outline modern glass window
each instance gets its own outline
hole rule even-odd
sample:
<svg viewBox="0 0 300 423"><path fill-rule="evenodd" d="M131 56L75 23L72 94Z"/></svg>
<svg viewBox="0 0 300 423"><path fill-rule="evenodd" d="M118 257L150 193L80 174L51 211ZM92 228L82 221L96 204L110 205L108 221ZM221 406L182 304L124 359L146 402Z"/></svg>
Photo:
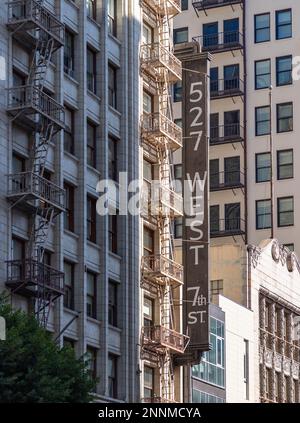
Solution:
<svg viewBox="0 0 300 423"><path fill-rule="evenodd" d="M268 153L260 153L256 154L256 181L257 183L270 181L271 173L271 157L270 153L266 152Z"/></svg>
<svg viewBox="0 0 300 423"><path fill-rule="evenodd" d="M153 326L154 318L154 300L150 298L146 297L144 297L143 310L143 318L144 316L143 324L146 328L147 327Z"/></svg>
<svg viewBox="0 0 300 423"><path fill-rule="evenodd" d="M117 70L114 66L110 65L108 67L108 100L109 106L114 107L112 108L117 109Z"/></svg>
<svg viewBox="0 0 300 423"><path fill-rule="evenodd" d="M279 133L293 131L293 104L294 103L290 102L288 103L278 104L277 107L277 132Z"/></svg>
<svg viewBox="0 0 300 423"><path fill-rule="evenodd" d="M239 19L237 18L233 18L235 19L224 20L223 26L224 28L224 44L234 44L238 42L239 42Z"/></svg>
<svg viewBox="0 0 300 423"><path fill-rule="evenodd" d="M117 35L117 0L108 0L108 32L112 35L116 37Z"/></svg>
<svg viewBox="0 0 300 423"><path fill-rule="evenodd" d="M225 204L225 231L228 232L236 231L242 229L241 226L241 218L240 203L231 203L229 204Z"/></svg>
<svg viewBox="0 0 300 423"><path fill-rule="evenodd" d="M290 38L292 37L292 10L290 9L285 9L287 10L276 11L276 38L277 40L281 39Z"/></svg>
<svg viewBox="0 0 300 423"><path fill-rule="evenodd" d="M86 0L87 16L92 19L95 20L96 20L96 0Z"/></svg>
<svg viewBox="0 0 300 423"><path fill-rule="evenodd" d="M214 206L210 206L210 230L211 234L218 233L220 230L220 212L219 205L212 205Z"/></svg>
<svg viewBox="0 0 300 423"><path fill-rule="evenodd" d="M87 218L86 222L87 226L87 240L88 240L94 243L96 242L97 225L96 224L96 202L97 200L95 198L88 195L87 198Z"/></svg>
<svg viewBox="0 0 300 423"><path fill-rule="evenodd" d="M256 61L255 64L255 89L260 89L269 88L271 85L271 60L269 59L265 60Z"/></svg>
<svg viewBox="0 0 300 423"><path fill-rule="evenodd" d="M255 33L255 43L270 41L270 13L265 13L263 14L255 15L254 19Z"/></svg>
<svg viewBox="0 0 300 423"><path fill-rule="evenodd" d="M75 47L74 49L75 41L75 37L73 33L71 33L67 28L65 31L64 56L64 72L70 76L74 78L75 62Z"/></svg>
<svg viewBox="0 0 300 423"><path fill-rule="evenodd" d="M193 388L192 393L192 402L195 403L225 403L225 399L211 394L209 394L206 392L201 391L197 389Z"/></svg>
<svg viewBox="0 0 300 423"><path fill-rule="evenodd" d="M108 175L109 179L110 179L117 182L118 180L118 173L117 156L117 152L118 140L115 138L109 135L108 140Z"/></svg>
<svg viewBox="0 0 300 423"><path fill-rule="evenodd" d="M175 29L173 33L174 43L175 44L185 43L188 42L188 29L186 26L185 28L181 28Z"/></svg>
<svg viewBox="0 0 300 423"><path fill-rule="evenodd" d="M234 65L224 66L224 90L227 91L239 89L240 83L240 75L239 66L240 65L236 64Z"/></svg>
<svg viewBox="0 0 300 423"><path fill-rule="evenodd" d="M181 0L181 11L189 10L188 9L188 4L189 0Z"/></svg>
<svg viewBox="0 0 300 423"><path fill-rule="evenodd" d="M292 197L285 197L281 198L278 198L277 202L278 212L278 225L279 227L290 226L294 225L294 198Z"/></svg>
<svg viewBox="0 0 300 423"><path fill-rule="evenodd" d="M154 368L148 366L144 366L144 398L154 398Z"/></svg>
<svg viewBox="0 0 300 423"><path fill-rule="evenodd" d="M97 308L97 276L96 274L89 271L88 270L86 277L86 284L87 282L86 291L86 302L87 316L88 316L95 319L97 318L96 306Z"/></svg>
<svg viewBox="0 0 300 423"><path fill-rule="evenodd" d="M289 85L292 84L292 57L290 54L289 56L277 57L276 60L276 85L279 86Z"/></svg>
<svg viewBox="0 0 300 423"><path fill-rule="evenodd" d="M182 82L180 81L176 83L175 82L173 89L173 96L174 102L178 102L182 101Z"/></svg>
<svg viewBox="0 0 300 423"><path fill-rule="evenodd" d="M210 283L210 289L211 301L213 301L213 299L219 295L222 295L224 290L223 281L224 280L211 280Z"/></svg>
<svg viewBox="0 0 300 423"><path fill-rule="evenodd" d="M293 151L294 150L290 149L289 150L285 150L277 151L277 177L279 180L293 178L294 174L293 155Z"/></svg>
<svg viewBox="0 0 300 423"><path fill-rule="evenodd" d="M109 251L115 254L119 253L118 252L118 243L117 245L118 237L118 232L117 234L118 226L118 216L116 215L109 215L109 225L108 229L109 241Z"/></svg>
<svg viewBox="0 0 300 423"><path fill-rule="evenodd" d="M108 321L109 325L116 327L118 326L118 286L119 286L118 282L111 280L109 280L109 288L108 286L109 291L108 296L109 296L108 309Z"/></svg>
<svg viewBox="0 0 300 423"><path fill-rule="evenodd" d="M75 114L74 110L71 109L66 106L65 107L65 119L64 140L64 151L70 153L70 154L74 154L75 147L75 143L74 124Z"/></svg>
<svg viewBox="0 0 300 423"><path fill-rule="evenodd" d="M69 231L74 232L74 202L75 190L74 186L71 185L66 182L64 182L64 186L65 194L64 199L65 197L65 202L64 223L64 229L65 229Z"/></svg>
<svg viewBox="0 0 300 423"><path fill-rule="evenodd" d="M96 126L88 120L87 125L87 162L89 166L96 167Z"/></svg>
<svg viewBox="0 0 300 423"><path fill-rule="evenodd" d="M270 134L270 127L271 129L270 122L270 107L268 106L265 106L261 107L257 107L255 110L255 126L256 136L258 136Z"/></svg>
<svg viewBox="0 0 300 423"><path fill-rule="evenodd" d="M268 200L260 200L256 201L256 229L266 229L271 228L271 200L267 199Z"/></svg>
<svg viewBox="0 0 300 423"><path fill-rule="evenodd" d="M117 370L118 357L112 354L109 354L108 359L108 386L109 396L112 398L117 398L118 394L118 383L117 374L118 368Z"/></svg>
<svg viewBox="0 0 300 423"><path fill-rule="evenodd" d="M97 349L87 346L86 357L88 366L88 370L90 374L91 378L95 380L97 377Z"/></svg>
<svg viewBox="0 0 300 423"><path fill-rule="evenodd" d="M211 23L203 24L203 47L207 49L218 46L219 42L218 26L218 22L215 22Z"/></svg>
<svg viewBox="0 0 300 423"><path fill-rule="evenodd" d="M96 75L97 71L96 64L96 54L93 50L88 47L87 48L87 71L86 69L87 77L87 86L88 90L94 93L96 93Z"/></svg>
<svg viewBox="0 0 300 423"><path fill-rule="evenodd" d="M225 347L224 330L225 332L224 322L221 321L210 316L210 342L212 346L211 351L204 353L202 361L199 365L193 366L192 371L192 376L201 380L220 387L225 387Z"/></svg>
<svg viewBox="0 0 300 423"><path fill-rule="evenodd" d="M65 287L64 298L64 307L65 307L72 310L74 309L74 277L75 273L74 271L75 266L72 262L64 261L64 283Z"/></svg>

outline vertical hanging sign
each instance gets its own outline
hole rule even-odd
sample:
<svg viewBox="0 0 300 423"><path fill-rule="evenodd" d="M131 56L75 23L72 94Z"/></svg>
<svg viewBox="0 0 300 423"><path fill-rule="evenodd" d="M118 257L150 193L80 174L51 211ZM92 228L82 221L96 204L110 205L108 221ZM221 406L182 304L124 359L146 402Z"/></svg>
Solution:
<svg viewBox="0 0 300 423"><path fill-rule="evenodd" d="M209 86L208 81L210 57L208 53L201 53L198 52L182 57L183 73L183 97L182 108L184 141L183 142L184 212L183 231L183 262L185 275L184 286L184 324L191 339L187 350L198 358L201 352L209 350L209 302L210 298L209 289L209 179L208 139L209 133Z"/></svg>

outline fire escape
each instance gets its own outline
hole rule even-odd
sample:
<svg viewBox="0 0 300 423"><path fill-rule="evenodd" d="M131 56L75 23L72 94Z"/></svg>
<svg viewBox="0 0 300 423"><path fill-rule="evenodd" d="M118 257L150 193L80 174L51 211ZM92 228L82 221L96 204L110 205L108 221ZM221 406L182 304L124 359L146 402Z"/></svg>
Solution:
<svg viewBox="0 0 300 423"><path fill-rule="evenodd" d="M142 45L140 55L141 71L143 78L144 87L154 95L157 106L155 113L143 113L141 120L141 131L142 143L145 157L151 157L158 169L159 175L159 183L155 190L151 192L150 200L151 204L146 206L146 216L143 212L144 219L155 223L159 237L159 247L158 254L143 256L141 266L141 287L147 292L153 293L159 304L160 316L158 325L143 326L141 336L141 358L159 369L160 379L160 391L156 397L144 399L145 402L175 402L174 371L174 357L184 353L188 343L189 338L176 330L173 296L174 290L183 284L183 267L175 261L173 242L173 222L174 218L183 214L183 198L174 191L172 164L172 153L182 147L182 130L172 121L172 111L170 97L170 86L175 82L181 80L181 63L173 54L170 39L170 20L180 12L180 0L143 0L142 4L145 20L152 20L152 25L157 31L156 42ZM180 310L177 306L176 311Z"/></svg>
<svg viewBox="0 0 300 423"><path fill-rule="evenodd" d="M16 0L8 2L8 19L7 26L13 37L32 53L32 62L25 85L8 88L8 98L7 111L12 121L32 131L33 139L30 157L29 171L8 175L8 191L7 196L12 208L17 207L28 213L30 221L30 234L25 256L22 260L11 260L7 262L7 278L6 285L11 291L27 297L33 301L34 312L40 324L46 328L51 305L58 297L64 294L64 274L44 263L44 254L50 228L56 216L64 211L64 190L50 181L44 176L44 172L49 146L55 136L64 126L64 107L45 92L44 87L47 70L54 52L61 48L64 44L64 26L44 5L42 0Z"/></svg>

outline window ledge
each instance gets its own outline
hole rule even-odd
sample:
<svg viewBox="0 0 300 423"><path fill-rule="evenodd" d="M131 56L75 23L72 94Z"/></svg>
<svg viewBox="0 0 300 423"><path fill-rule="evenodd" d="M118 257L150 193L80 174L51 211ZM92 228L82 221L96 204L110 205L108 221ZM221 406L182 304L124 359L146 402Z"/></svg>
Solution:
<svg viewBox="0 0 300 423"><path fill-rule="evenodd" d="M79 240L79 235L67 229L64 229L64 234L65 234L77 240Z"/></svg>
<svg viewBox="0 0 300 423"><path fill-rule="evenodd" d="M64 78L68 79L76 85L79 86L79 82L73 77L64 71Z"/></svg>
<svg viewBox="0 0 300 423"><path fill-rule="evenodd" d="M91 171L98 175L99 176L101 176L101 172L94 167L88 164L87 163L87 168Z"/></svg>
<svg viewBox="0 0 300 423"><path fill-rule="evenodd" d="M87 241L87 245L89 245L91 247L95 248L100 251L101 249L101 247L99 246L100 245L92 241L88 240Z"/></svg>
<svg viewBox="0 0 300 423"><path fill-rule="evenodd" d="M96 100L100 102L101 100L101 98L95 93L87 88L87 93Z"/></svg>
<svg viewBox="0 0 300 423"><path fill-rule="evenodd" d="M120 261L122 260L122 257L116 253L114 253L110 251L109 250L109 255L114 258L115 258Z"/></svg>
<svg viewBox="0 0 300 423"><path fill-rule="evenodd" d="M79 163L79 159L73 154L69 152L64 150L64 154L69 157L75 161Z"/></svg>
<svg viewBox="0 0 300 423"><path fill-rule="evenodd" d="M101 325L101 321L95 318L88 316L86 318L88 322L90 322L94 324L97 324L99 326Z"/></svg>
<svg viewBox="0 0 300 423"><path fill-rule="evenodd" d="M109 38L110 38L114 41L120 46L122 45L121 41L115 36L112 34L108 32L108 34Z"/></svg>
<svg viewBox="0 0 300 423"><path fill-rule="evenodd" d="M113 107L109 105L109 110L113 113L117 115L117 116L121 118L122 117L122 113L118 111L118 110Z"/></svg>
<svg viewBox="0 0 300 423"><path fill-rule="evenodd" d="M108 324L108 328L113 331L117 332L121 334L122 333L122 329L121 329L118 327Z"/></svg>

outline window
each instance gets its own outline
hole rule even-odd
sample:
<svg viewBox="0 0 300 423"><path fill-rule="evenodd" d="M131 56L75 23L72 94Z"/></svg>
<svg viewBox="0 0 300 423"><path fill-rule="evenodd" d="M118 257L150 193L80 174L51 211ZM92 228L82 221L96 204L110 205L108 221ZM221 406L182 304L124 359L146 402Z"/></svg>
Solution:
<svg viewBox="0 0 300 423"><path fill-rule="evenodd" d="M287 150L277 151L277 177L279 180L293 178L293 150L291 149L292 150Z"/></svg>
<svg viewBox="0 0 300 423"><path fill-rule="evenodd" d="M108 354L108 384L109 396L112 398L117 398L118 387L117 374L117 363L118 357L112 354Z"/></svg>
<svg viewBox="0 0 300 423"><path fill-rule="evenodd" d="M224 158L224 182L225 186L233 186L241 184L240 160L240 159L239 155L234 157Z"/></svg>
<svg viewBox="0 0 300 423"><path fill-rule="evenodd" d="M214 47L218 46L219 41L218 36L218 22L213 22L215 23L211 23L203 24L203 46L205 49L209 49L210 47Z"/></svg>
<svg viewBox="0 0 300 423"><path fill-rule="evenodd" d="M214 395L209 394L193 388L192 393L192 402L195 403L225 403L225 399Z"/></svg>
<svg viewBox="0 0 300 423"><path fill-rule="evenodd" d="M69 231L74 232L74 187L71 185L65 182L64 184L65 196L65 202L64 223L64 229L68 230Z"/></svg>
<svg viewBox="0 0 300 423"><path fill-rule="evenodd" d="M178 102L182 101L182 82L180 81L174 84L173 98L174 102Z"/></svg>
<svg viewBox="0 0 300 423"><path fill-rule="evenodd" d="M224 44L230 44L239 42L239 19L237 18L233 18L235 19L224 20L223 26L224 30Z"/></svg>
<svg viewBox="0 0 300 423"><path fill-rule="evenodd" d="M95 319L97 318L96 308L97 300L97 278L96 274L93 273L88 271L87 274L86 279L87 283L86 292L86 300L87 316L88 316Z"/></svg>
<svg viewBox="0 0 300 423"><path fill-rule="evenodd" d="M64 302L64 307L65 307L72 310L74 309L74 274L75 276L74 268L74 264L67 261L64 261L64 281L65 285Z"/></svg>
<svg viewBox="0 0 300 423"><path fill-rule="evenodd" d="M74 352L75 348L75 344L76 342L72 339L65 337L63 339L63 347L65 348L69 348L73 350Z"/></svg>
<svg viewBox="0 0 300 423"><path fill-rule="evenodd" d="M219 138L219 129L220 131L219 124L219 113L212 113L214 114L210 114L210 138L211 142L218 142Z"/></svg>
<svg viewBox="0 0 300 423"><path fill-rule="evenodd" d="M277 105L277 132L279 133L292 131L293 129L293 104L291 101L290 103L286 103L280 104Z"/></svg>
<svg viewBox="0 0 300 423"><path fill-rule="evenodd" d="M117 72L116 68L109 64L108 69L108 101L109 105L115 109L117 108Z"/></svg>
<svg viewBox="0 0 300 423"><path fill-rule="evenodd" d="M210 316L210 342L212 346L211 351L204 353L203 358L200 364L193 366L192 371L192 376L199 379L220 387L225 387L225 353L224 334L225 330L223 322Z"/></svg>
<svg viewBox="0 0 300 423"><path fill-rule="evenodd" d="M91 378L95 380L97 377L97 349L88 346L87 349L86 354L88 365L88 370L90 374Z"/></svg>
<svg viewBox="0 0 300 423"><path fill-rule="evenodd" d="M108 227L109 233L109 251L116 254L118 253L117 238L117 215L109 215L109 229Z"/></svg>
<svg viewBox="0 0 300 423"><path fill-rule="evenodd" d="M223 293L224 288L223 285L223 280L211 280L210 283L210 289L211 301L213 301L216 296L224 294Z"/></svg>
<svg viewBox="0 0 300 423"><path fill-rule="evenodd" d="M269 88L271 85L271 63L270 59L265 60L255 61L255 89L260 89Z"/></svg>
<svg viewBox="0 0 300 423"><path fill-rule="evenodd" d="M257 230L262 229L266 229L271 228L271 200L267 199L269 200L260 200L256 201L256 228Z"/></svg>
<svg viewBox="0 0 300 423"><path fill-rule="evenodd" d="M267 13L263 14L255 15L254 19L255 33L255 43L270 41L270 13Z"/></svg>
<svg viewBox="0 0 300 423"><path fill-rule="evenodd" d="M185 28L181 28L175 29L173 35L174 33L174 44L184 43L188 42L188 29L186 26Z"/></svg>
<svg viewBox="0 0 300 423"><path fill-rule="evenodd" d="M270 134L270 128L271 130L270 121L270 107L268 106L265 106L261 107L257 107L255 110L255 124L256 136L258 136Z"/></svg>
<svg viewBox="0 0 300 423"><path fill-rule="evenodd" d="M117 182L118 180L118 176L117 167L118 169L117 162L117 145L118 141L114 137L110 136L108 138L108 175L109 179L110 179Z"/></svg>
<svg viewBox="0 0 300 423"><path fill-rule="evenodd" d="M242 229L241 228L240 209L240 203L233 203L229 204L225 204L225 231L229 231L229 232Z"/></svg>
<svg viewBox="0 0 300 423"><path fill-rule="evenodd" d="M240 65L236 64L234 65L224 66L224 90L234 90L239 89L240 83L239 74L239 66Z"/></svg>
<svg viewBox="0 0 300 423"><path fill-rule="evenodd" d="M117 1L115 0L108 0L108 33L116 37L117 35Z"/></svg>
<svg viewBox="0 0 300 423"><path fill-rule="evenodd" d="M109 281L108 289L109 289L108 295L109 299L108 306L108 321L109 325L116 327L118 326L118 313L117 315L118 307L118 283L114 281L110 280Z"/></svg>
<svg viewBox="0 0 300 423"><path fill-rule="evenodd" d="M89 91L96 94L96 53L88 47L87 48L87 87Z"/></svg>
<svg viewBox="0 0 300 423"><path fill-rule="evenodd" d="M292 37L292 13L291 9L286 9L288 10L276 11L276 38L277 40L281 39L290 38Z"/></svg>
<svg viewBox="0 0 300 423"><path fill-rule="evenodd" d="M143 112L149 114L153 113L154 109L154 100L152 95L145 91L143 91Z"/></svg>
<svg viewBox="0 0 300 423"><path fill-rule="evenodd" d="M12 240L12 260L19 262L15 264L12 268L12 275L10 276L21 279L24 277L24 263L26 247L25 241L20 239L20 238L13 237Z"/></svg>
<svg viewBox="0 0 300 423"><path fill-rule="evenodd" d="M144 297L143 312L144 320L143 324L146 328L147 327L153 326L154 322L154 300L147 297Z"/></svg>
<svg viewBox="0 0 300 423"><path fill-rule="evenodd" d="M144 256L150 256L154 254L154 231L146 227L144 227L144 235L143 239L144 245Z"/></svg>
<svg viewBox="0 0 300 423"><path fill-rule="evenodd" d="M144 366L144 398L154 398L154 368L152 368L148 366Z"/></svg>
<svg viewBox="0 0 300 423"><path fill-rule="evenodd" d="M95 20L96 20L96 0L86 0L87 16L92 19Z"/></svg>
<svg viewBox="0 0 300 423"><path fill-rule="evenodd" d="M183 235L183 221L182 217L178 217L174 219L174 238L177 239L181 239Z"/></svg>
<svg viewBox="0 0 300 423"><path fill-rule="evenodd" d="M224 135L225 139L240 137L241 136L240 129L240 111L238 110L233 110L235 111L230 111L224 112Z"/></svg>
<svg viewBox="0 0 300 423"><path fill-rule="evenodd" d="M270 153L258 153L260 154L256 154L256 181L257 183L270 181L271 173L271 157Z"/></svg>
<svg viewBox="0 0 300 423"><path fill-rule="evenodd" d="M244 374L245 392L245 399L248 400L249 400L249 341L244 339L244 364Z"/></svg>
<svg viewBox="0 0 300 423"><path fill-rule="evenodd" d="M180 118L176 119L174 119L174 123L179 127L182 128L182 119Z"/></svg>
<svg viewBox="0 0 300 423"><path fill-rule="evenodd" d="M292 57L290 54L289 56L277 57L276 60L276 82L277 86L282 86L292 84Z"/></svg>
<svg viewBox="0 0 300 423"><path fill-rule="evenodd" d="M210 206L210 230L211 234L218 233L220 229L220 214L219 205L212 205L214 206Z"/></svg>
<svg viewBox="0 0 300 423"><path fill-rule="evenodd" d="M12 95L12 99L11 99L13 104L18 105L25 102L25 93L24 88L21 88L17 90L14 90ZM13 72L13 86L16 87L24 87L26 83L26 79L24 75L18 72L14 69Z"/></svg>
<svg viewBox="0 0 300 423"><path fill-rule="evenodd" d="M219 71L217 67L213 67L215 68L210 68L210 90L212 95L215 94L215 95L218 93L219 89Z"/></svg>
<svg viewBox="0 0 300 423"><path fill-rule="evenodd" d="M190 0L181 0L181 11L189 10L188 9L188 1Z"/></svg>
<svg viewBox="0 0 300 423"><path fill-rule="evenodd" d="M96 126L90 122L88 120L87 125L87 164L95 168L96 166Z"/></svg>
<svg viewBox="0 0 300 423"><path fill-rule="evenodd" d="M290 252L294 252L295 251L294 244L292 243L288 243L290 244L284 244L284 245Z"/></svg>
<svg viewBox="0 0 300 423"><path fill-rule="evenodd" d="M210 187L211 189L216 188L218 188L220 184L220 180L219 163L219 159L213 159L211 160L210 161L210 167L209 165L210 173Z"/></svg>
<svg viewBox="0 0 300 423"><path fill-rule="evenodd" d="M74 154L74 143L75 145L74 136L74 110L71 109L66 106L65 107L65 120L64 141L64 151L70 153L70 154Z"/></svg>
<svg viewBox="0 0 300 423"><path fill-rule="evenodd" d="M87 198L87 240L92 241L90 242L96 243L96 215L96 199L88 195Z"/></svg>
<svg viewBox="0 0 300 423"><path fill-rule="evenodd" d="M144 22L143 25L142 43L143 44L147 45L153 43L154 35L154 31L152 27L148 25Z"/></svg>
<svg viewBox="0 0 300 423"><path fill-rule="evenodd" d="M292 197L285 197L281 198L278 198L277 202L278 212L278 226L281 227L290 226L294 225L294 198Z"/></svg>
<svg viewBox="0 0 300 423"><path fill-rule="evenodd" d="M67 29L65 31L64 58L64 72L72 77L74 77L74 72L75 68L74 63L75 65L75 47L74 49L75 42L75 38L73 34Z"/></svg>
<svg viewBox="0 0 300 423"><path fill-rule="evenodd" d="M12 174L17 175L23 172L25 172L26 168L26 162L24 158L14 153L13 155L12 162ZM26 183L23 177L22 177L17 176L12 179L12 183L11 188L14 192L23 192L26 188Z"/></svg>

